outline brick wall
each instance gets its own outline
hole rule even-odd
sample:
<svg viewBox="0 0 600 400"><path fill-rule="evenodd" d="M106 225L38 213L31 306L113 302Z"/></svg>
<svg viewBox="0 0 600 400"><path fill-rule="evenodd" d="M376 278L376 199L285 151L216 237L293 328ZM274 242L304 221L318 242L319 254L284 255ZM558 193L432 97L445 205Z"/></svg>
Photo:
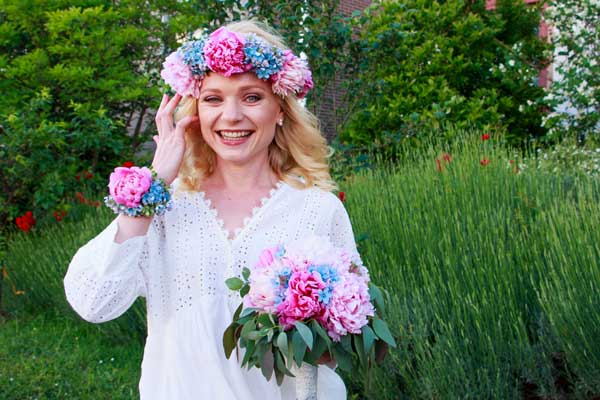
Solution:
<svg viewBox="0 0 600 400"><path fill-rule="evenodd" d="M319 100L319 108L314 111L321 123L321 129L326 137L330 140L337 134L337 128L339 124L343 122L344 117L343 113L344 109L343 99L345 94L342 89L344 81L351 78L343 75L343 71L336 71L335 78L323 90L323 94ZM343 15L350 16L354 10L362 10L371 4L371 0L340 0L338 11Z"/></svg>

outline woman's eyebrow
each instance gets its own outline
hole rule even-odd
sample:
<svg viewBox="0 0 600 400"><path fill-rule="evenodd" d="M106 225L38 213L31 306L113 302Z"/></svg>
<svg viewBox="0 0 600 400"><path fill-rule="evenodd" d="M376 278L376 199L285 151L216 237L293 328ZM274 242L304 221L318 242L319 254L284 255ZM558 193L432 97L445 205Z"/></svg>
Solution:
<svg viewBox="0 0 600 400"><path fill-rule="evenodd" d="M257 85L245 85L238 88L238 91L241 92L249 90L259 90L263 92L265 91L265 89ZM220 88L202 88L200 94L203 94L207 92L217 93L221 93L222 92Z"/></svg>
<svg viewBox="0 0 600 400"><path fill-rule="evenodd" d="M257 89L261 91L262 91L266 90L257 85L244 85L246 86L241 86L239 89L239 91L245 91L251 89Z"/></svg>

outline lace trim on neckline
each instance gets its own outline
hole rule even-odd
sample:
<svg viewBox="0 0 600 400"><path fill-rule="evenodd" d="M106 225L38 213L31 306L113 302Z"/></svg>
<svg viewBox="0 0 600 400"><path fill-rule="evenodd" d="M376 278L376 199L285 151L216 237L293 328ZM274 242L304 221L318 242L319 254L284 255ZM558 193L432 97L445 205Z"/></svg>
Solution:
<svg viewBox="0 0 600 400"><path fill-rule="evenodd" d="M246 230L250 224L254 221L256 217L275 196L286 184L282 181L278 181L275 186L268 193L268 194L261 198L259 205L253 208L250 214L243 219L242 225L234 230L232 237L232 232L225 228L224 220L220 217L216 208L212 206L212 201L206 197L206 193L202 191L197 192L205 206L209 211L215 223L226 239L230 242L232 242L239 238L240 234Z"/></svg>

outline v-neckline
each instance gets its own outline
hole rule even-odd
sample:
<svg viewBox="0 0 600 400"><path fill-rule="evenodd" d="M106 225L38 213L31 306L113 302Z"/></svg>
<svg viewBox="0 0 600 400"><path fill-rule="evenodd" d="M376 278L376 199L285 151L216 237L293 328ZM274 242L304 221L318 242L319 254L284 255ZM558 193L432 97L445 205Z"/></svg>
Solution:
<svg viewBox="0 0 600 400"><path fill-rule="evenodd" d="M245 217L244 218L241 226L237 228L232 232L225 227L224 221L220 216L218 210L213 205L211 200L207 198L205 191L199 191L198 193L205 207L208 209L214 224L218 229L223 237L228 243L232 243L239 239L247 230L249 226L253 223L258 216L263 213L266 207L282 190L285 186L284 181L278 181L274 187L260 200L260 204L253 208L250 214Z"/></svg>

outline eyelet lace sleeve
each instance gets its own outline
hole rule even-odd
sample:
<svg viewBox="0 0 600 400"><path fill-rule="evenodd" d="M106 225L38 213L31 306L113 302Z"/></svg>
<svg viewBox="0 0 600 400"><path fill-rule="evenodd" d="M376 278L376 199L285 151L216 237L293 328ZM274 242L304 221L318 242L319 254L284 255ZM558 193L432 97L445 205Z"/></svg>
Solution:
<svg viewBox="0 0 600 400"><path fill-rule="evenodd" d="M353 257L357 263L362 264L357 248L352 227L348 214L341 201L337 197L335 199L333 214L332 218L330 236L332 243L335 247L341 247L352 253Z"/></svg>
<svg viewBox="0 0 600 400"><path fill-rule="evenodd" d="M148 259L148 251L147 236L134 237L120 244L114 243L114 238L118 228L116 219L107 228L84 246L78 250L71 262L64 280L65 291L68 302L79 315L87 321L96 323L108 321L116 318L125 312L133 303L138 296L146 296L146 286L142 270Z"/></svg>

